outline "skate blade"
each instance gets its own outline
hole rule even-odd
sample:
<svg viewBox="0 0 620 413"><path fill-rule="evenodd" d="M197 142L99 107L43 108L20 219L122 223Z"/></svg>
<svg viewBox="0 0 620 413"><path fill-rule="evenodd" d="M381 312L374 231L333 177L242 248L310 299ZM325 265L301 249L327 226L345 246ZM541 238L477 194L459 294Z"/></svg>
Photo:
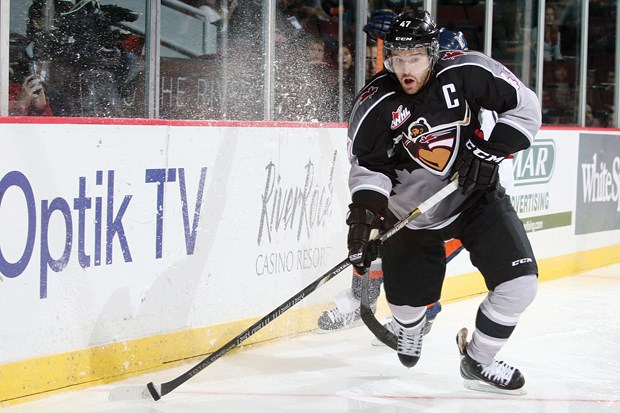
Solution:
<svg viewBox="0 0 620 413"><path fill-rule="evenodd" d="M510 395L517 396L522 396L527 394L523 388L519 389L512 390L502 389L486 383L476 380L470 380L464 379L463 382L464 387L471 390L490 393Z"/></svg>

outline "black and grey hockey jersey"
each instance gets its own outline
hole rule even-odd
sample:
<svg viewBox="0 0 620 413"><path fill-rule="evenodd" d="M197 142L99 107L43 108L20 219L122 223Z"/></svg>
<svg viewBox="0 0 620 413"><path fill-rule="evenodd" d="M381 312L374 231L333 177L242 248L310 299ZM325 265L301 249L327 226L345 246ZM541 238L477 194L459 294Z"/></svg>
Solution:
<svg viewBox="0 0 620 413"><path fill-rule="evenodd" d="M389 210L401 220L421 203L447 184L451 168L470 137L483 137L479 117L481 109L497 112L498 120L490 135L485 137L497 150L509 154L526 148L530 145L541 125L541 109L536 95L501 64L481 53L457 51L445 51L440 53L432 75L427 84L415 95L404 94L395 75L385 71L374 76L359 93L349 120L348 133L348 154L351 165L349 185L353 201L382 208L389 198ZM455 192L426 213L418 216L408 226L413 229L441 228L454 221L468 198L477 195Z"/></svg>

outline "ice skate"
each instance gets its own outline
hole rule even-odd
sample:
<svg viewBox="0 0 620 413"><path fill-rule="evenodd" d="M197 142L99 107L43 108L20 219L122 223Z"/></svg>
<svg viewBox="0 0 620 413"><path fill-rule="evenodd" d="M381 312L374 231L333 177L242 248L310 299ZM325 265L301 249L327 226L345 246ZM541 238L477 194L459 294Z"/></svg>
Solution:
<svg viewBox="0 0 620 413"><path fill-rule="evenodd" d="M423 335L425 335L429 333L432 327L433 322L437 315L442 309L441 305L439 300L428 307L426 313L426 321L422 331ZM398 335L399 326L393 319L383 325L388 331L395 335ZM385 346L385 344L375 337L371 343L374 346Z"/></svg>
<svg viewBox="0 0 620 413"><path fill-rule="evenodd" d="M527 394L523 388L525 381L523 376L519 370L509 365L502 361L493 360L491 364L485 366L479 363L468 355L467 350L467 338L468 332L466 328L462 328L459 332L456 339L461 357L460 372L464 380L463 384L467 388L472 390L503 394L520 395Z"/></svg>
<svg viewBox="0 0 620 413"><path fill-rule="evenodd" d="M334 300L336 307L332 309L323 312L318 321L318 333L324 333L338 331L358 326L362 324L360 313L360 301L355 298L351 290L345 290L338 294ZM374 312L376 308L376 303L372 303L371 308Z"/></svg>
<svg viewBox="0 0 620 413"><path fill-rule="evenodd" d="M421 355L423 336L422 332L425 321L425 315L418 325L412 328L405 328L396 322L398 329L397 353L400 361L406 367L410 368L416 365Z"/></svg>

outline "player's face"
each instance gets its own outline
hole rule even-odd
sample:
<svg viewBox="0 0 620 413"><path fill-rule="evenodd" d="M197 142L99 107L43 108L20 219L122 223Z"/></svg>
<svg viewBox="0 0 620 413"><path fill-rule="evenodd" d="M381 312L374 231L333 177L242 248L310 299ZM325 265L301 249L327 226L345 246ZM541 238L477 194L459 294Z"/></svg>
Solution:
<svg viewBox="0 0 620 413"><path fill-rule="evenodd" d="M340 49L342 54L341 56L342 64L344 70L350 70L353 65L353 61L352 57L351 52L348 47L344 47Z"/></svg>
<svg viewBox="0 0 620 413"><path fill-rule="evenodd" d="M398 79L401 86L407 94L414 94L418 92L426 82L429 76L432 62L431 58L427 53L426 48L417 48L412 50L400 51L393 51L390 57L393 70Z"/></svg>

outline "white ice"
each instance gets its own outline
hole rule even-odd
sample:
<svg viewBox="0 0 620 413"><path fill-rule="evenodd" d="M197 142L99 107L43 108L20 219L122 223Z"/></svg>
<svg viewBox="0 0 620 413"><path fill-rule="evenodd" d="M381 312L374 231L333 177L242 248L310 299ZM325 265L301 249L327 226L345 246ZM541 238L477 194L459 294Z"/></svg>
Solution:
<svg viewBox="0 0 620 413"><path fill-rule="evenodd" d="M172 380L197 362L107 385L49 396L39 400L2 409L2 413L91 413L288 412L361 412L394 413L398 412L511 413L527 412L574 413L620 412L620 264L541 284L535 301L526 312L510 340L498 357L518 367L525 374L527 395L511 396L471 391L464 388L458 370L459 359L455 341L456 332L464 325L472 331L477 307L483 296L445 305L425 341L420 362L411 370L400 365L395 353L387 347L371 347L372 334L363 326L332 334L311 334L268 345L256 346L225 355L187 382L159 401L109 402L107 398L110 390L118 385L160 383Z"/></svg>

